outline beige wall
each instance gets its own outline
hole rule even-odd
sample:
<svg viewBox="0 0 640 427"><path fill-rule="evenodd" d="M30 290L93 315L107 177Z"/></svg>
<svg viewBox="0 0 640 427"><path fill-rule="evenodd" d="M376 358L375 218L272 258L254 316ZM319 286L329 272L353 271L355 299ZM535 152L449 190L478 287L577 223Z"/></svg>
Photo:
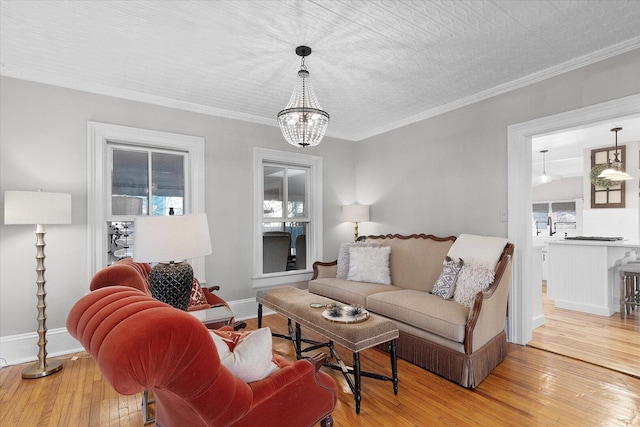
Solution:
<svg viewBox="0 0 640 427"><path fill-rule="evenodd" d="M368 231L379 233L397 232L405 234L420 232L427 232L442 236L459 234L463 232L507 237L507 222L500 222L500 210L507 210L507 126L614 99L640 92L640 50L636 50L446 113L366 140L358 143L357 182L358 199L363 203L372 203L371 216L374 223Z"/></svg>
<svg viewBox="0 0 640 427"><path fill-rule="evenodd" d="M278 128L183 111L8 78L0 78L0 190L42 190L72 193L73 224L69 226L49 226L46 241L47 312L49 329L63 327L72 304L88 290L87 181L87 120L184 134L202 136L206 139L206 206L212 237L213 254L205 259L208 283L222 285L221 296L229 300L239 300L256 296L251 286L252 222L252 163L253 147L299 151L285 142ZM5 225L0 223L0 336L30 333L36 330L35 239L30 226ZM352 227L341 220L341 205L355 201L355 143L326 137L320 146L305 150L310 154L322 156L324 161L324 252L327 259L334 258L340 243L351 239Z"/></svg>

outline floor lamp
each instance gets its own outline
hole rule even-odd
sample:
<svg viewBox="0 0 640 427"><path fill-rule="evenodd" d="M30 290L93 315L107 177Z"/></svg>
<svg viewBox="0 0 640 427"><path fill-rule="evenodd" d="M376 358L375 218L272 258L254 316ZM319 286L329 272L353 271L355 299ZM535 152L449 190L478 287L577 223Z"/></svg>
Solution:
<svg viewBox="0 0 640 427"><path fill-rule="evenodd" d="M212 253L208 224L206 214L192 214L188 215L156 216L139 216L134 218L134 234L133 257L136 262L157 262L150 272L150 283L152 296L178 309L186 311L188 306L194 277L192 267L185 259L195 258L208 255Z"/></svg>
<svg viewBox="0 0 640 427"><path fill-rule="evenodd" d="M363 205L355 204L353 205L347 205L343 206L343 218L345 222L350 222L354 223L354 241L357 241L358 237L358 222L367 222L370 220L369 209L369 205Z"/></svg>
<svg viewBox="0 0 640 427"><path fill-rule="evenodd" d="M71 224L71 195L63 193L16 191L5 191L5 224L36 224L36 273L37 295L39 350L37 362L23 370L21 377L31 379L40 378L62 370L62 361L58 360L48 362L46 358L46 334L47 330L46 323L46 303L44 253L45 243L44 238L45 232L45 224Z"/></svg>

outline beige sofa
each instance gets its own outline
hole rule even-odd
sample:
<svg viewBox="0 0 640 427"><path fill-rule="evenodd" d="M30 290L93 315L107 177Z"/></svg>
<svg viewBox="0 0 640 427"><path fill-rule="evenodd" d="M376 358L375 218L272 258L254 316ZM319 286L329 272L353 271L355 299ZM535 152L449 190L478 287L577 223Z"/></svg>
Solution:
<svg viewBox="0 0 640 427"><path fill-rule="evenodd" d="M506 344L505 323L514 247L504 239L467 235L461 235L457 248L452 247L457 238L452 236L443 238L422 234L410 236L392 235L366 237L366 242L376 242L381 246L391 246L389 264L391 284L376 284L336 278L338 262L314 262L314 275L309 284L309 292L321 295L350 304L360 304L369 311L385 317L395 322L400 332L397 349L398 356L441 376L469 388L475 388L506 356ZM495 265L494 279L485 291L472 296L470 308L451 299L446 300L430 292L442 271L445 257L456 249L458 256L466 261L479 257L492 259L490 252L494 252L495 262L484 264Z"/></svg>

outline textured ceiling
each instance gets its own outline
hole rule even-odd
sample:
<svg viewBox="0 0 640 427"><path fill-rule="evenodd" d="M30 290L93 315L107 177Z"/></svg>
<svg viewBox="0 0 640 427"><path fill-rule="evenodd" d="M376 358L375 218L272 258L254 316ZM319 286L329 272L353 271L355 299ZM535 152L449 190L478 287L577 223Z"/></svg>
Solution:
<svg viewBox="0 0 640 427"><path fill-rule="evenodd" d="M328 135L355 141L626 51L640 47L640 1L626 1L502 1L324 1L170 1L0 1L0 74L8 76L277 126L275 115L288 103L300 61L293 49L304 43L314 50L306 62L320 103L331 116Z"/></svg>

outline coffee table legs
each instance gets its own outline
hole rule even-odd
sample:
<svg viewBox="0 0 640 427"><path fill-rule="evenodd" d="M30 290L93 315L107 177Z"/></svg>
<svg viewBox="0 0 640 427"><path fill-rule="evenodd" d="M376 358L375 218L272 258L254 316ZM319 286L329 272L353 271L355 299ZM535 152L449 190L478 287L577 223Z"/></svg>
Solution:
<svg viewBox="0 0 640 427"><path fill-rule="evenodd" d="M288 326L290 334L292 340L295 344L296 359L299 360L302 358L302 341L301 328L299 323L295 322L295 332L291 327L291 321L289 318Z"/></svg>
<svg viewBox="0 0 640 427"><path fill-rule="evenodd" d="M396 396L398 393L398 387L397 364L397 352L396 341L394 338L390 343L390 355L392 374L392 378L394 393Z"/></svg>
<svg viewBox="0 0 640 427"><path fill-rule="evenodd" d="M361 371L360 357L358 352L353 352L353 366L350 368L346 366L335 349L332 341L322 343L311 340L302 339L301 327L297 321L293 327L291 319L288 319L288 336L276 333L272 333L273 336L291 340L294 344L297 360L303 358L302 353L314 350L323 347L329 347L331 358L335 360L338 365L328 363L327 366L335 370L341 370L354 396L356 413L360 413L361 402L362 398L361 393L361 377L364 376L380 380L389 381L393 383L394 394L398 395L397 355L396 339L390 340L390 357L392 376L391 378L380 374ZM262 304L258 304L258 328L262 328ZM313 345L303 349L302 342ZM353 375L353 380L349 375Z"/></svg>
<svg viewBox="0 0 640 427"><path fill-rule="evenodd" d="M360 361L359 352L353 352L353 366L354 386L355 390L354 391L354 397L356 408L356 414L360 414L361 398L362 400L361 393L361 376Z"/></svg>
<svg viewBox="0 0 640 427"><path fill-rule="evenodd" d="M335 360L338 365L330 363L327 366L335 370L341 371L354 396L356 414L360 413L361 402L362 398L361 393L361 380L362 376L380 380L393 382L394 395L398 395L397 357L396 344L396 339L390 340L390 357L392 374L391 378L381 374L364 371L361 370L360 356L358 352L353 352L353 367L346 366L335 349L332 340L325 344L329 348L331 359Z"/></svg>
<svg viewBox="0 0 640 427"><path fill-rule="evenodd" d="M295 328L289 318L288 323L289 336L274 334L272 335L291 340L294 344L297 360L303 358L302 353L312 351L324 347L328 347L330 352L330 359L335 360L336 364L330 362L325 365L333 369L341 371L354 396L356 414L360 413L361 402L362 398L361 393L361 380L362 376L380 380L393 382L394 395L398 395L397 355L396 339L390 340L390 357L392 376L391 378L377 373L362 371L359 352L353 352L353 367L347 367L335 349L333 341L330 341L322 343L302 338L300 323L295 322ZM302 349L302 342L313 345Z"/></svg>

